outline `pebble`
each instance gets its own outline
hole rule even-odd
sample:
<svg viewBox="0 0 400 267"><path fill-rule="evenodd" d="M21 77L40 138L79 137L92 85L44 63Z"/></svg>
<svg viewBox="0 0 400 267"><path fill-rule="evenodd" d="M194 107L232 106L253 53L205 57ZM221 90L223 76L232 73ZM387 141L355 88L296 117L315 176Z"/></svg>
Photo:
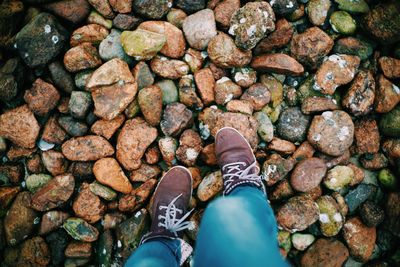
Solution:
<svg viewBox="0 0 400 267"><path fill-rule="evenodd" d="M241 97L241 100L244 100L249 101L255 111L259 111L266 105L270 102L271 98L271 94L267 87L264 84L260 83L256 83L252 85L245 91L244 92Z"/></svg>
<svg viewBox="0 0 400 267"><path fill-rule="evenodd" d="M205 8L206 4L206 1L204 0L176 0L176 6L184 10L185 12L192 13Z"/></svg>
<svg viewBox="0 0 400 267"><path fill-rule="evenodd" d="M93 135L86 135L88 136L76 137L72 138L63 143L62 148L62 152L67 159L74 161L91 161L99 159L105 157L110 156L114 154L114 149L107 140L102 137Z"/></svg>
<svg viewBox="0 0 400 267"><path fill-rule="evenodd" d="M273 125L271 121L268 116L263 112L257 112L253 114L254 118L258 121L259 125L257 131L259 135L263 141L268 142L272 141L272 140L274 136L274 130Z"/></svg>
<svg viewBox="0 0 400 267"><path fill-rule="evenodd" d="M176 158L186 166L194 166L199 155L202 150L202 141L198 133L190 129L183 131L179 140L179 146L177 150L176 151Z"/></svg>
<svg viewBox="0 0 400 267"><path fill-rule="evenodd" d="M99 233L97 229L96 228L92 226L84 220L80 218L70 217L63 223L63 227L68 234L74 239L80 241L89 242L93 242L97 240L98 238Z"/></svg>
<svg viewBox="0 0 400 267"><path fill-rule="evenodd" d="M185 105L190 108L193 108L197 110L202 109L204 105L203 104L200 98L197 96L196 89L194 81L194 77L191 75L184 75L179 82L179 102L183 103Z"/></svg>
<svg viewBox="0 0 400 267"><path fill-rule="evenodd" d="M24 83L23 77L25 70L21 59L17 58L10 58L0 69L0 98L4 101L9 101L16 97L19 91Z"/></svg>
<svg viewBox="0 0 400 267"><path fill-rule="evenodd" d="M212 38L208 44L207 51L208 55L213 63L219 67L226 68L239 67L243 67L249 64L252 58L251 51L244 51L238 48L235 43L233 39L228 35L220 31L216 36Z"/></svg>
<svg viewBox="0 0 400 267"><path fill-rule="evenodd" d="M158 76L169 79L178 79L185 75L189 74L189 66L183 61L174 59L170 59L163 57L156 56L156 57L151 60L150 65L152 71Z"/></svg>
<svg viewBox="0 0 400 267"><path fill-rule="evenodd" d="M252 115L253 111L253 107L249 101L245 100L232 100L228 102L226 106L227 111L233 112L237 112L249 115Z"/></svg>
<svg viewBox="0 0 400 267"><path fill-rule="evenodd" d="M222 78L216 81L214 90L215 94L215 102L219 105L224 105L228 102L233 99L236 99L242 95L242 90L240 86L235 83L230 79L227 77L222 77Z"/></svg>
<svg viewBox="0 0 400 267"><path fill-rule="evenodd" d="M349 193L345 196L345 200L347 205L349 209L349 212L352 213L363 203L368 199L374 197L377 189L374 185L361 183L362 184L358 185L355 189L349 191Z"/></svg>
<svg viewBox="0 0 400 267"><path fill-rule="evenodd" d="M151 71L149 67L144 61L139 61L135 66L132 71L132 73L138 85L138 90L140 90L144 88L153 84L154 82L154 75Z"/></svg>
<svg viewBox="0 0 400 267"><path fill-rule="evenodd" d="M281 206L278 210L276 216L277 221L280 226L284 229L291 232L303 231L307 228L312 224L318 220L319 212L317 204L309 197L305 196L296 196L289 199L288 202Z"/></svg>
<svg viewBox="0 0 400 267"><path fill-rule="evenodd" d="M146 87L139 91L138 96L138 102L142 113L146 121L152 126L157 126L161 120L163 100L163 93L159 86L153 85L154 86Z"/></svg>
<svg viewBox="0 0 400 267"><path fill-rule="evenodd" d="M303 255L300 262L300 266L304 267L311 266L327 266L338 267L342 266L346 262L349 257L349 252L346 246L340 241L336 239L319 238L315 241Z"/></svg>
<svg viewBox="0 0 400 267"><path fill-rule="evenodd" d="M133 0L132 5L133 5L133 9L141 15L151 19L160 19L166 15L172 6L172 0Z"/></svg>
<svg viewBox="0 0 400 267"><path fill-rule="evenodd" d="M146 182L147 180L157 178L157 177L161 172L160 168L156 165L151 165L144 163L140 166L140 168L139 169L132 171L130 176L129 179L133 182Z"/></svg>
<svg viewBox="0 0 400 267"><path fill-rule="evenodd" d="M343 97L342 101L342 105L354 115L357 116L365 115L372 111L375 97L375 81L371 72L360 71L356 76L347 92Z"/></svg>
<svg viewBox="0 0 400 267"><path fill-rule="evenodd" d="M52 80L56 88L58 88L62 90L67 93L70 93L75 90L75 85L74 80L69 72L65 69L63 64L59 61L54 61L48 65L48 67L50 74Z"/></svg>
<svg viewBox="0 0 400 267"><path fill-rule="evenodd" d="M67 212L59 211L53 210L55 211L49 211L43 214L40 223L39 231L39 235L46 235L53 231L58 229L64 223L66 219L70 217L70 216Z"/></svg>
<svg viewBox="0 0 400 267"><path fill-rule="evenodd" d="M0 125L3 125L0 128L0 136L10 140L15 144L22 147L27 148L34 148L36 140L39 135L40 127L34 115L27 105L23 105L16 108L10 110L0 115Z"/></svg>
<svg viewBox="0 0 400 267"><path fill-rule="evenodd" d="M142 19L131 14L124 14L118 13L112 21L111 24L116 28L122 31L125 30L134 30L142 21Z"/></svg>
<svg viewBox="0 0 400 267"><path fill-rule="evenodd" d="M291 236L293 247L300 251L304 251L305 250L314 242L315 238L313 235L309 234L306 234L296 233Z"/></svg>
<svg viewBox="0 0 400 267"><path fill-rule="evenodd" d="M382 75L378 75L377 80L376 90L374 102L374 107L376 112L381 113L385 113L389 112L395 108L400 101L400 90L397 86L387 79Z"/></svg>
<svg viewBox="0 0 400 267"><path fill-rule="evenodd" d="M106 18L111 19L115 16L115 15L108 1L106 2L99 0L88 0L89 3L94 7L96 11Z"/></svg>
<svg viewBox="0 0 400 267"><path fill-rule="evenodd" d="M216 171L204 177L197 189L197 196L199 200L204 202L209 200L211 199L221 192L222 192L223 188L223 182L222 175L221 171Z"/></svg>
<svg viewBox="0 0 400 267"><path fill-rule="evenodd" d="M73 32L72 33L70 40L70 46L73 47L83 43L87 42L93 45L94 46L98 46L102 40L106 38L108 36L109 32L106 28L100 25L96 24L88 24L77 29Z"/></svg>
<svg viewBox="0 0 400 267"><path fill-rule="evenodd" d="M367 201L360 205L360 215L363 222L366 226L371 227L375 227L379 225L379 224L383 222L385 215L384 210L379 206L378 205L371 201Z"/></svg>
<svg viewBox="0 0 400 267"><path fill-rule="evenodd" d="M355 32L357 27L356 22L352 17L350 14L345 11L335 11L335 12L331 14L330 19L329 21L333 30L341 34L347 35L351 35Z"/></svg>
<svg viewBox="0 0 400 267"><path fill-rule="evenodd" d="M85 0L63 0L65 1L50 2L43 5L42 6L44 9L74 24L78 24L88 17L90 10L90 4Z"/></svg>
<svg viewBox="0 0 400 267"><path fill-rule="evenodd" d="M369 10L368 4L363 0L354 1L348 0L335 0L335 2L339 5L338 7L339 9L353 13L367 13Z"/></svg>
<svg viewBox="0 0 400 267"><path fill-rule="evenodd" d="M46 151L42 151L42 162L44 166L50 174L54 176L62 174L66 172L67 172L68 167L69 163L67 159L64 157L62 153L54 150L50 150Z"/></svg>
<svg viewBox="0 0 400 267"><path fill-rule="evenodd" d="M275 54L268 54L257 56L252 59L251 66L254 69L260 71L272 72L272 73L288 75L296 76L300 76L304 73L304 69L302 65L293 58L285 54L277 53Z"/></svg>
<svg viewBox="0 0 400 267"><path fill-rule="evenodd" d="M378 175L378 179L381 184L388 189L395 189L398 183L397 179L393 172L388 169L381 169Z"/></svg>
<svg viewBox="0 0 400 267"><path fill-rule="evenodd" d="M383 135L397 138L400 137L400 107L398 104L394 109L389 112L384 114L381 118L379 125L380 133L384 134Z"/></svg>
<svg viewBox="0 0 400 267"><path fill-rule="evenodd" d="M275 30L266 37L261 40L254 49L254 53L257 55L263 54L279 48L283 47L288 44L291 40L294 32L294 28L286 19L282 18L277 20L275 24Z"/></svg>
<svg viewBox="0 0 400 267"><path fill-rule="evenodd" d="M189 65L191 72L193 72L194 73L202 68L204 61L204 60L203 56L201 52L191 48L188 48L183 58L184 61Z"/></svg>
<svg viewBox="0 0 400 267"><path fill-rule="evenodd" d="M197 86L197 89L204 105L210 105L213 101L214 103L215 97L214 93L215 81L212 72L209 68L205 68L198 71L194 74L194 79Z"/></svg>
<svg viewBox="0 0 400 267"><path fill-rule="evenodd" d="M400 29L400 21L396 20L398 17L398 13L400 9L399 3L391 2L382 5L378 5L368 12L364 17L362 21L363 28L373 37L381 43L385 43L390 44L394 43L400 40L400 36L397 35Z"/></svg>
<svg viewBox="0 0 400 267"><path fill-rule="evenodd" d="M385 204L385 214L386 220L385 225L390 232L394 235L398 237L400 233L399 221L398 218L400 213L399 206L400 196L399 192L392 192L388 193L387 198Z"/></svg>
<svg viewBox="0 0 400 267"><path fill-rule="evenodd" d="M185 18L182 24L182 29L184 33L186 39L190 46L191 47L198 50L203 50L206 48L213 37L217 35L215 18L212 10L208 9L203 9Z"/></svg>
<svg viewBox="0 0 400 267"><path fill-rule="evenodd" d="M389 57L380 57L378 61L379 66L385 76L389 79L395 79L400 78L400 59L393 58Z"/></svg>
<svg viewBox="0 0 400 267"><path fill-rule="evenodd" d="M27 240L21 245L21 249L18 262L18 265L23 266L48 266L51 256L48 245L42 237L37 236Z"/></svg>
<svg viewBox="0 0 400 267"><path fill-rule="evenodd" d="M92 253L92 243L76 241L71 241L68 245L65 251L65 255L69 258L90 258Z"/></svg>
<svg viewBox="0 0 400 267"><path fill-rule="evenodd" d="M357 121L356 120L354 133L356 148L358 153L363 154L367 153L372 154L379 152L380 142L380 138L378 126L376 121L372 119L362 119Z"/></svg>
<svg viewBox="0 0 400 267"><path fill-rule="evenodd" d="M34 221L38 215L37 212L30 207L31 197L30 193L25 191L18 194L13 202L6 215L4 219L4 234L5 239L9 245L14 246L20 243L33 233L34 229Z"/></svg>
<svg viewBox="0 0 400 267"><path fill-rule="evenodd" d="M117 30L113 29L112 29L110 33L104 38L103 39L99 45L99 54L100 58L104 61L108 61L114 58L119 58L131 65L132 59L126 54L122 46L121 41L121 32Z"/></svg>
<svg viewBox="0 0 400 267"><path fill-rule="evenodd" d="M210 7L211 3L209 3L208 7L213 9L216 22L220 25L221 25L222 28L227 29L229 28L232 15L240 8L240 0L223 0L221 1L214 1L218 3L216 3L215 7Z"/></svg>
<svg viewBox="0 0 400 267"><path fill-rule="evenodd" d="M348 220L347 220L343 227L343 236L349 248L350 254L353 258L362 262L366 262L371 256L375 245L376 237L376 228L371 227L367 227L367 226L363 224L359 217L354 217Z"/></svg>
<svg viewBox="0 0 400 267"><path fill-rule="evenodd" d="M103 26L108 29L110 30L111 29L113 25L113 21L104 17L99 13L96 11L94 10L90 12L90 13L86 20L88 24L89 23L96 24ZM116 26L115 24L114 26Z"/></svg>
<svg viewBox="0 0 400 267"><path fill-rule="evenodd" d="M176 102L178 102L179 94L178 95L178 90L173 80L168 79L164 79L159 81L155 84L155 85L159 87L161 89L162 93L162 104L165 105Z"/></svg>
<svg viewBox="0 0 400 267"><path fill-rule="evenodd" d="M67 133L72 136L82 136L86 134L88 130L87 126L84 122L76 120L70 116L62 116L58 118L58 123L65 131Z"/></svg>
<svg viewBox="0 0 400 267"><path fill-rule="evenodd" d="M165 34L160 34L155 32L142 29L137 29L134 31L123 31L120 38L121 44L126 54L133 57L137 60L147 60L153 58L163 47L167 40Z"/></svg>
<svg viewBox="0 0 400 267"><path fill-rule="evenodd" d="M298 61L307 66L315 70L322 62L324 58L331 50L334 44L334 43L330 36L318 27L312 27L301 33L295 34L292 39L291 44L291 53Z"/></svg>
<svg viewBox="0 0 400 267"><path fill-rule="evenodd" d="M347 55L343 54L333 54L328 57L323 63L318 70L315 77L315 81L314 90L320 91L324 94L333 95L338 86L344 85L352 81L356 73L358 67L360 63L360 58L356 56Z"/></svg>
<svg viewBox="0 0 400 267"><path fill-rule="evenodd" d="M42 12L36 16L20 30L15 37L15 41L19 55L28 66L32 68L36 67L43 66L53 60L63 49L67 41L68 34L65 28L60 25L54 16L44 12Z"/></svg>
<svg viewBox="0 0 400 267"><path fill-rule="evenodd" d="M236 84L242 87L247 88L257 82L257 72L251 68L249 67L243 67L241 68L235 68L232 72L233 79Z"/></svg>
<svg viewBox="0 0 400 267"><path fill-rule="evenodd" d="M268 186L272 186L278 182L286 178L286 177L294 167L295 163L291 158L286 159L284 158L278 154L272 154L272 155L268 157L262 166L262 176Z"/></svg>
<svg viewBox="0 0 400 267"><path fill-rule="evenodd" d="M235 11L232 16L230 23L229 34L235 36L235 42L238 47L244 50L249 50L255 47L259 41L265 37L269 32L275 31L275 14L271 7L269 3L265 2L249 2L239 9Z"/></svg>
<svg viewBox="0 0 400 267"><path fill-rule="evenodd" d="M301 110L303 114L307 114L308 115L325 111L331 111L339 109L339 105L338 105L336 100L330 98L324 97L319 97L313 96L315 97L308 97L304 99L301 106Z"/></svg>
<svg viewBox="0 0 400 267"><path fill-rule="evenodd" d="M307 10L308 17L311 23L316 26L320 26L323 25L327 17L329 9L330 9L331 5L331 1L329 0L309 0L307 4L306 10Z"/></svg>
<svg viewBox="0 0 400 267"><path fill-rule="evenodd" d="M86 86L91 92L95 108L94 113L95 115L104 119L111 120L120 114L132 102L136 95L137 91L137 84L131 72L127 63L118 58L115 58L105 63L92 74Z"/></svg>
<svg viewBox="0 0 400 267"><path fill-rule="evenodd" d="M97 67L101 65L101 60L99 56L96 48L89 43L83 43L70 49L65 53L63 62L66 69L70 72L76 72L88 69Z"/></svg>
<svg viewBox="0 0 400 267"><path fill-rule="evenodd" d="M137 28L161 34L165 36L166 40L165 44L160 51L160 53L168 57L177 59L182 57L185 52L185 46L186 46L184 37L182 31L178 28L170 23L162 21L148 21L141 23Z"/></svg>
<svg viewBox="0 0 400 267"><path fill-rule="evenodd" d="M99 221L102 217L106 210L106 206L101 202L100 198L91 191L88 183L84 183L80 186L78 195L75 198L72 205L72 208L76 216L81 218L88 222L88 223L93 224ZM113 176L114 179L118 179L117 176ZM97 175L96 178L97 180Z"/></svg>
<svg viewBox="0 0 400 267"><path fill-rule="evenodd" d="M175 160L175 154L178 147L178 143L177 140L171 137L164 137L159 139L158 144L163 160L167 163L170 167Z"/></svg>
<svg viewBox="0 0 400 267"><path fill-rule="evenodd" d="M324 161L318 158L313 157L307 158L299 162L294 169L291 175L290 183L293 188L297 191L304 192L308 192L312 190L320 184L326 173L327 169Z"/></svg>
<svg viewBox="0 0 400 267"><path fill-rule="evenodd" d="M115 191L108 187L101 184L96 181L94 181L94 182L90 184L89 188L92 193L108 201L112 201L116 199L117 195L117 194Z"/></svg>
<svg viewBox="0 0 400 267"><path fill-rule="evenodd" d="M96 250L97 251L102 252L100 253L96 253L97 262L105 266L110 266L112 263L112 252L113 248L114 240L112 233L110 230L105 230L104 232L100 234L97 245Z"/></svg>
<svg viewBox="0 0 400 267"><path fill-rule="evenodd" d="M310 116L305 115L301 112L300 108L295 107L293 108L289 108L285 110L281 113L276 126L277 132L280 137L286 140L293 142L301 142L306 139L307 131L309 127L310 121Z"/></svg>
<svg viewBox="0 0 400 267"><path fill-rule="evenodd" d="M50 180L35 193L32 197L31 207L38 211L47 211L59 207L68 201L74 191L75 183L74 177L70 174L66 173L66 174L59 175Z"/></svg>
<svg viewBox="0 0 400 267"><path fill-rule="evenodd" d="M317 198L316 202L319 208L319 224L321 232L324 236L329 237L336 236L342 228L345 220L340 211L339 205L338 205L333 197L327 195Z"/></svg>
<svg viewBox="0 0 400 267"><path fill-rule="evenodd" d="M180 29L182 29L182 25L184 20L187 16L187 15L183 10L174 8L170 8L172 9L168 12L167 17L166 17L168 22Z"/></svg>
<svg viewBox="0 0 400 267"><path fill-rule="evenodd" d="M293 153L296 149L296 147L292 142L275 137L274 137L272 141L269 143L268 148L268 149L273 150L281 154L285 155L289 155Z"/></svg>
<svg viewBox="0 0 400 267"><path fill-rule="evenodd" d="M26 90L24 95L24 99L28 106L36 115L43 116L47 115L50 111L56 107L57 103L60 98L60 95L56 88L51 84L44 81L39 78L33 84L31 90Z"/></svg>
<svg viewBox="0 0 400 267"><path fill-rule="evenodd" d="M354 129L354 125L350 117L346 112L338 110L339 111L327 111L322 113L322 115L316 115L313 119L309 128L307 138L310 143L318 150L326 154L333 156L338 156L343 155L353 142Z"/></svg>
<svg viewBox="0 0 400 267"><path fill-rule="evenodd" d="M354 177L354 173L353 169L347 166L336 166L329 171L324 179L324 185L329 189L336 191L338 191L344 188L350 184Z"/></svg>
<svg viewBox="0 0 400 267"><path fill-rule="evenodd" d="M173 103L166 106L164 110L163 116L160 125L162 132L167 136L173 136L173 137L177 136L184 130L190 127L193 123L192 112L184 105L180 103Z"/></svg>
<svg viewBox="0 0 400 267"><path fill-rule="evenodd" d="M117 148L116 156L118 160L121 164L126 170L131 170L138 169L141 164L141 160L148 146L156 139L157 135L157 129L148 124L146 121L139 117L126 121L118 137L116 150Z"/></svg>

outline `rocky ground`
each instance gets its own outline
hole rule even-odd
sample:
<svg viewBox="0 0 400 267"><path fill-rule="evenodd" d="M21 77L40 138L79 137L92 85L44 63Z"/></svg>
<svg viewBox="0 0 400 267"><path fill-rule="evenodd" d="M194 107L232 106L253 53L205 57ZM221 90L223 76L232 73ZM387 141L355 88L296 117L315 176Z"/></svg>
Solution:
<svg viewBox="0 0 400 267"><path fill-rule="evenodd" d="M194 245L202 213L209 202L220 194L223 185L214 154L214 135L223 126L235 127L246 137L254 149L280 229L278 237L282 255L296 266L400 266L400 104L400 3L396 1L354 0L277 0L251 2L235 0L22 0L1 0L0 8L0 266L120 266L135 248L149 226L148 206L157 181L170 166L179 164L189 167L194 179L192 227L184 238Z"/></svg>

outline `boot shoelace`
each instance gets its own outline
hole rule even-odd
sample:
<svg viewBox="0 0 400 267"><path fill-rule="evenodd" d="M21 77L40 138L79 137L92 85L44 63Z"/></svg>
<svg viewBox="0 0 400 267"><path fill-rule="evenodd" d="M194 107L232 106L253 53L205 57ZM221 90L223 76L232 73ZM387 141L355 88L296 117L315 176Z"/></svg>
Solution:
<svg viewBox="0 0 400 267"><path fill-rule="evenodd" d="M224 165L222 168L223 171L226 172L223 176L224 180L224 184L225 192L229 192L230 191L230 187L234 181L235 182L238 179L259 185L262 189L265 194L265 189L261 178L258 174L259 168L257 165L256 161L253 163L243 170L242 171L240 167L246 166L246 162L235 162ZM257 171L250 173L253 169L254 167Z"/></svg>
<svg viewBox="0 0 400 267"><path fill-rule="evenodd" d="M159 206L160 211L166 209L165 216L160 215L158 216L158 220L164 220L164 222L159 222L158 225L159 227L163 227L167 230L171 232L177 237L178 237L177 231L178 232L187 229L188 229L192 226L191 222L185 222L186 218L190 215L193 210L193 209L188 212L179 219L178 220L177 215L182 214L183 214L183 210L177 208L174 203L175 203L178 198L182 196L182 194L180 194L171 201L168 205L169 206Z"/></svg>

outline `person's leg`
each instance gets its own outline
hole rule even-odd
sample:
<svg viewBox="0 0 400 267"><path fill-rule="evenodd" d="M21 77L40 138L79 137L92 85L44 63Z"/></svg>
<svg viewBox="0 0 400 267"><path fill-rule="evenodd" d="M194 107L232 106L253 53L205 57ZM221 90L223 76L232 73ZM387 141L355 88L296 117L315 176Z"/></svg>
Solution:
<svg viewBox="0 0 400 267"><path fill-rule="evenodd" d="M174 239L158 238L159 239L154 239L140 245L130 257L127 261L125 265L127 267L179 267L178 263L180 259L176 257L180 257L180 253L179 249L180 243L178 240Z"/></svg>
<svg viewBox="0 0 400 267"><path fill-rule="evenodd" d="M274 267L289 266L283 259L280 254L277 242L277 226L273 212L262 191L256 187L248 186L239 186L234 189L228 197L220 198L209 205L206 210L201 223L196 245L194 261L194 267L206 267L210 266L219 267L243 267L270 266Z"/></svg>

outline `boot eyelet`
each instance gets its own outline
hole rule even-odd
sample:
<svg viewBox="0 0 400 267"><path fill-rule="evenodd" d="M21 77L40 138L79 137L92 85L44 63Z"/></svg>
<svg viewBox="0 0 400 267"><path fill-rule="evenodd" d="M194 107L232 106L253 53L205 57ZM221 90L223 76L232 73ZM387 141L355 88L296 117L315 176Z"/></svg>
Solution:
<svg viewBox="0 0 400 267"><path fill-rule="evenodd" d="M159 216L158 214L158 218L159 220L162 219L160 214Z"/></svg>
<svg viewBox="0 0 400 267"><path fill-rule="evenodd" d="M158 227L161 227L162 226L161 223L158 223Z"/></svg>
<svg viewBox="0 0 400 267"><path fill-rule="evenodd" d="M163 207L159 206L159 210L162 210L162 208Z"/></svg>

